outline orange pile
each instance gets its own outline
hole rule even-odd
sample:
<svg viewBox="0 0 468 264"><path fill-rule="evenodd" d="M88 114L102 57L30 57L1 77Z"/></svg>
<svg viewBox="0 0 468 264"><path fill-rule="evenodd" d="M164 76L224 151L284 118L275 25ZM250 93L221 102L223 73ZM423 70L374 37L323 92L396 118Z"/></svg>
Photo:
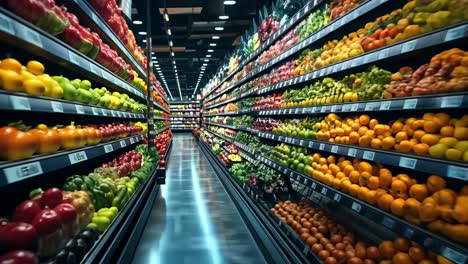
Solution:
<svg viewBox="0 0 468 264"><path fill-rule="evenodd" d="M380 208L417 225L426 224L429 229L443 234L451 239L459 242L468 243L468 185L464 186L458 193L451 189L447 188L445 180L438 176L430 176L425 183L418 183L416 179L412 178L406 174L393 175L391 171L385 168L380 164L375 165L357 158L348 160L342 157L337 160L335 156L322 157L318 152L307 158L308 164L305 173L316 180L342 191Z"/></svg>
<svg viewBox="0 0 468 264"><path fill-rule="evenodd" d="M338 115L331 113L321 122L316 124L314 127L319 130L316 135L318 140L347 144L351 144L380 149L389 150L395 150L405 153L411 152L422 155L429 155L438 158L446 158L452 160L459 160L468 161L468 115L464 115L461 119L454 118L445 113L426 113L420 118L412 117L405 119L401 118L388 124L380 124L377 119L372 119L367 115L362 115L358 117L341 119Z"/></svg>
<svg viewBox="0 0 468 264"><path fill-rule="evenodd" d="M311 207L310 203L307 200L303 199L297 204L290 201L283 202L279 202L270 210L285 223L290 226L320 259L327 264L346 263L350 264L375 263L384 263L407 264L416 263L431 264L433 263L448 264L452 262L427 250L420 245L405 238L397 238L393 241L382 241L379 246L368 245L363 242L358 240L353 233L348 231L346 227L337 223L333 216L320 209Z"/></svg>

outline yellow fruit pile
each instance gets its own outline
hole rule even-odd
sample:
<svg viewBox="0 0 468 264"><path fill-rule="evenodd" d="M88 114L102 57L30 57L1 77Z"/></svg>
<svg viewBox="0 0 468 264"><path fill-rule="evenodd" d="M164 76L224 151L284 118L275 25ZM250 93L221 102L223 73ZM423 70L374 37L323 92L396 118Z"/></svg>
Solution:
<svg viewBox="0 0 468 264"><path fill-rule="evenodd" d="M468 114L459 119L453 117L445 113L426 113L421 117L412 117L405 119L399 119L387 124L380 124L377 119L372 119L367 115L362 115L358 117L341 119L338 115L331 113L321 122L316 124L314 127L319 130L316 135L318 140L322 140L330 142L359 145L365 147L369 147L387 150L396 150L404 153L413 152L417 154L424 155L428 154L437 158L444 158L452 160L459 160L468 161Z"/></svg>
<svg viewBox="0 0 468 264"><path fill-rule="evenodd" d="M21 63L15 59L9 58L0 61L0 88L13 92L23 92L32 95L41 96L45 96L59 99L63 97L64 92L60 85L48 75L44 73L44 65L37 61L29 61L26 66L21 65Z"/></svg>
<svg viewBox="0 0 468 264"><path fill-rule="evenodd" d="M307 157L308 166L304 168L305 174L320 182L349 194L359 199L405 219L410 222L418 225L427 224L429 229L441 233L455 241L468 243L468 185L464 186L458 193L446 187L445 179L434 175L429 177L425 183L418 183L416 179L402 173L395 175L388 169L379 164L372 164L357 158L351 159L340 157L337 161L335 156L322 157L318 152Z"/></svg>

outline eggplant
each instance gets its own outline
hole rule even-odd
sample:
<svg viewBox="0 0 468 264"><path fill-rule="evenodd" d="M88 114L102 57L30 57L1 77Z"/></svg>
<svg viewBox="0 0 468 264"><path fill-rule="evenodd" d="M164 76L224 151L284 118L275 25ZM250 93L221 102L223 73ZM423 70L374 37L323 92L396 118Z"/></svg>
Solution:
<svg viewBox="0 0 468 264"><path fill-rule="evenodd" d="M86 242L84 239L78 238L76 241L76 246L74 252L75 253L78 260L80 260L83 258L87 251L87 247L88 247Z"/></svg>
<svg viewBox="0 0 468 264"><path fill-rule="evenodd" d="M83 239L86 243L88 247L88 250L93 245L96 239L96 236L92 231L88 230L84 230L84 231L80 233L78 237L79 239Z"/></svg>
<svg viewBox="0 0 468 264"><path fill-rule="evenodd" d="M67 242L64 247L65 250L74 252L77 244L76 241L76 239L71 239L68 241Z"/></svg>

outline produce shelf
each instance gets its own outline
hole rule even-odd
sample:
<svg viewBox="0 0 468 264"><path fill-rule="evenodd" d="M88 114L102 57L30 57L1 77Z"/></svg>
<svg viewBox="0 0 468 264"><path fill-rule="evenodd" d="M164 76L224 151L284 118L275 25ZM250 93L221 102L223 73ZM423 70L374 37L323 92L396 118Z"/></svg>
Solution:
<svg viewBox="0 0 468 264"><path fill-rule="evenodd" d="M145 180L135 191L129 200L119 212L110 225L94 244L92 248L86 254L81 262L88 264L95 263L96 259L98 259L104 263L109 263L116 254L120 244L125 243L126 245L125 235L132 231L132 229L138 227L133 224L133 220L140 219L139 209L147 203L147 199L145 199L151 190L155 189L159 190L159 185L156 184L156 175L158 168L156 165L150 174Z"/></svg>
<svg viewBox="0 0 468 264"><path fill-rule="evenodd" d="M56 38L3 8L0 8L0 26L1 24L0 38L4 41L12 44L19 48L40 56L51 61L54 61L62 66L74 71L78 74L82 76L98 82L119 92L129 93L130 96L140 100L146 100L146 96L128 83L93 60L78 52L60 40Z"/></svg>
<svg viewBox="0 0 468 264"><path fill-rule="evenodd" d="M172 130L177 131L191 131L196 128L179 128L175 127L177 128L171 128Z"/></svg>
<svg viewBox="0 0 468 264"><path fill-rule="evenodd" d="M309 249L294 231L280 221L264 206L256 193L246 184L242 183L230 173L225 164L211 151L209 146L204 142L200 140L201 149L207 157L210 163L220 170L220 178L223 184L230 193L234 195L234 199L239 205L247 220L251 222L260 239L262 239L266 249L269 253L276 263L320 263L319 259L311 253Z"/></svg>
<svg viewBox="0 0 468 264"><path fill-rule="evenodd" d="M332 113L366 112L375 111L401 111L424 110L431 109L464 108L468 108L468 95L467 91L462 93L421 96L406 97L382 100L375 100L363 102L358 102L339 104L333 104L308 107L281 108L256 111L256 115L264 116L275 115L321 114Z"/></svg>
<svg viewBox="0 0 468 264"><path fill-rule="evenodd" d="M468 260L468 253L467 249L450 241L445 238L431 232L422 228L407 222L380 209L366 203L358 199L341 192L319 182L309 177L281 165L259 154L255 154L256 158L279 172L289 176L289 178L302 184L306 187L309 199L317 203L332 201L336 202L352 210L370 220L385 227L399 235L406 237L443 256L457 263L466 263Z"/></svg>
<svg viewBox="0 0 468 264"><path fill-rule="evenodd" d="M200 116L198 115L171 115L172 118L200 118Z"/></svg>
<svg viewBox="0 0 468 264"><path fill-rule="evenodd" d="M89 26L94 32L98 33L105 43L109 44L109 46L117 51L119 55L123 57L132 67L132 69L138 73L139 77L145 80L147 75L143 68L136 60L125 45L123 43L115 34L109 26L94 9L93 7L88 4L86 0L67 0L65 1L67 8L75 14Z"/></svg>
<svg viewBox="0 0 468 264"><path fill-rule="evenodd" d="M160 97L164 100L166 104L170 105L170 103L167 97L161 94L157 88L152 84L153 90L154 91L156 91Z"/></svg>
<svg viewBox="0 0 468 264"><path fill-rule="evenodd" d="M215 126L227 128L237 130L237 126L228 125L215 123L207 122L203 122L206 124Z"/></svg>
<svg viewBox="0 0 468 264"><path fill-rule="evenodd" d="M155 131L151 131L152 133L150 134L155 135L161 134L160 133L165 131L166 130L170 128L170 124L169 126L164 127Z"/></svg>
<svg viewBox="0 0 468 264"><path fill-rule="evenodd" d="M238 115L250 113L252 111L249 109L242 109L242 110L230 112L221 113L211 114L207 114L203 113L204 118L205 117L214 116L225 116Z"/></svg>
<svg viewBox="0 0 468 264"><path fill-rule="evenodd" d="M0 162L0 187L29 178L55 171L94 158L99 157L142 141L146 137L143 135L136 135L124 139L120 139L92 146L66 151L60 151L56 153L44 155L38 155L24 160L14 161L8 161Z"/></svg>
<svg viewBox="0 0 468 264"><path fill-rule="evenodd" d="M240 80L217 95L212 97L208 102L227 92L267 70L288 58L298 54L298 53L319 41L321 41L332 33L344 27L348 24L372 11L378 7L385 4L389 0L377 0L373 1L368 1L360 5L344 15L338 18L329 24L323 27L307 38L295 44L295 45L284 51L278 56L268 62L245 76Z"/></svg>
<svg viewBox="0 0 468 264"><path fill-rule="evenodd" d="M170 119L171 118L167 118L160 116L153 116L153 119L156 120L169 121Z"/></svg>
<svg viewBox="0 0 468 264"><path fill-rule="evenodd" d="M388 46L369 52L360 55L313 71L308 73L291 78L263 88L255 88L243 93L224 102L221 102L205 108L210 109L222 105L242 99L249 96L258 96L266 94L295 86L299 84L305 84L311 81L355 68L402 55L408 56L419 53L424 49L441 45L447 42L453 41L468 37L468 22L457 25L432 32L419 36ZM284 56L290 53L286 52L279 57ZM237 82L232 88L239 86ZM245 79L247 80L249 75L246 75ZM296 53L291 51L291 55ZM314 37L315 34L308 38ZM269 69L267 66L264 70Z"/></svg>
<svg viewBox="0 0 468 264"><path fill-rule="evenodd" d="M414 170L427 173L439 175L443 177L459 179L464 180L468 180L468 163L460 161L460 162L438 159L427 156L421 156L393 151L388 151L363 147L359 146L325 142L326 141L310 140L278 135L270 133L251 130L255 136L293 145L305 147L311 149L328 152L344 156L360 158L371 161L380 163Z"/></svg>
<svg viewBox="0 0 468 264"><path fill-rule="evenodd" d="M160 104L156 102L153 101L153 105L158 108L158 109L163 111L169 114L170 114L170 111L164 107Z"/></svg>
<svg viewBox="0 0 468 264"><path fill-rule="evenodd" d="M233 76L239 71L246 65L263 52L263 51L280 38L283 34L288 32L295 24L304 19L307 15L321 4L322 4L323 0L315 0L309 2L303 7L293 16L288 20L289 22L284 24L263 43L249 56L240 64L227 76L215 87L211 90L204 96L202 100L204 100L221 86L225 82ZM205 101L208 102L216 98L227 91L224 91L218 94L217 94Z"/></svg>
<svg viewBox="0 0 468 264"><path fill-rule="evenodd" d="M136 119L142 119L146 117L146 114L127 112L83 104L80 103L45 97L32 96L21 93L11 93L7 91L0 91L0 110L31 111L36 112L57 113L77 115L86 115L108 117L112 117Z"/></svg>
<svg viewBox="0 0 468 264"><path fill-rule="evenodd" d="M171 108L170 111L173 112L196 112L200 110L192 109L177 110Z"/></svg>
<svg viewBox="0 0 468 264"><path fill-rule="evenodd" d="M170 101L170 105L174 105L189 104L194 104L198 105L201 103L197 101Z"/></svg>

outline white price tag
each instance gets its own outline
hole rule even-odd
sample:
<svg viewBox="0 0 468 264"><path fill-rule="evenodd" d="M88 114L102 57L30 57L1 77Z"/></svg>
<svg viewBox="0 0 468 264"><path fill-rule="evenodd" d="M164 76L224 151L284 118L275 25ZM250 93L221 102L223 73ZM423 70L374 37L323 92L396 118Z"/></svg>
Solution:
<svg viewBox="0 0 468 264"><path fill-rule="evenodd" d="M121 140L120 143L121 148L127 147L126 146L126 144L125 140Z"/></svg>
<svg viewBox="0 0 468 264"><path fill-rule="evenodd" d="M107 110L103 108L101 108L101 111L104 116L107 116L108 114Z"/></svg>
<svg viewBox="0 0 468 264"><path fill-rule="evenodd" d="M27 36L27 39L25 39L31 41L29 42L40 48L43 48L43 45L42 40L38 33L35 31L31 29L27 28L24 29L25 33L25 36Z"/></svg>
<svg viewBox="0 0 468 264"><path fill-rule="evenodd" d="M391 101L384 101L380 103L380 105L379 110L389 110L391 105Z"/></svg>
<svg viewBox="0 0 468 264"><path fill-rule="evenodd" d="M353 210L359 213L361 212L362 207L359 203L353 202L351 207L352 209Z"/></svg>
<svg viewBox="0 0 468 264"><path fill-rule="evenodd" d="M331 108L331 112L336 112L337 106L338 105L332 105Z"/></svg>
<svg viewBox="0 0 468 264"><path fill-rule="evenodd" d="M403 109L415 109L417 105L418 101L418 99L406 99L404 102Z"/></svg>
<svg viewBox="0 0 468 264"><path fill-rule="evenodd" d="M68 155L69 159L71 164L74 164L87 160L87 156L85 151L80 151Z"/></svg>
<svg viewBox="0 0 468 264"><path fill-rule="evenodd" d="M395 221L392 219L388 217L385 217L384 215L382 222L383 225L389 228L393 228L395 224Z"/></svg>
<svg viewBox="0 0 468 264"><path fill-rule="evenodd" d="M82 105L75 105L76 112L79 114L83 114L85 113L84 109Z"/></svg>
<svg viewBox="0 0 468 264"><path fill-rule="evenodd" d="M337 202L340 202L341 198L341 195L337 193L335 193L333 199L334 200Z"/></svg>
<svg viewBox="0 0 468 264"><path fill-rule="evenodd" d="M92 110L93 115L99 115L99 112L97 108L93 107L91 108Z"/></svg>
<svg viewBox="0 0 468 264"><path fill-rule="evenodd" d="M457 166L450 165L448 166L447 167L447 176L460 179L465 181L468 180L468 168L465 168Z"/></svg>
<svg viewBox="0 0 468 264"><path fill-rule="evenodd" d="M357 111L359 107L359 104L355 103L357 104L352 104L351 107L351 109L349 110L353 111Z"/></svg>
<svg viewBox="0 0 468 264"><path fill-rule="evenodd" d="M117 114L115 110L111 110L111 115L114 117L116 117Z"/></svg>
<svg viewBox="0 0 468 264"><path fill-rule="evenodd" d="M61 102L51 101L50 100L51 107L53 111L54 112L58 112L62 113L64 112L63 105Z"/></svg>
<svg viewBox="0 0 468 264"><path fill-rule="evenodd" d="M416 159L408 158L404 157L400 157L399 166L401 167L413 169L416 167L417 161Z"/></svg>
<svg viewBox="0 0 468 264"><path fill-rule="evenodd" d="M352 157L356 157L357 153L357 149L351 148L349 149L348 150L348 156Z"/></svg>
<svg viewBox="0 0 468 264"><path fill-rule="evenodd" d="M317 185L314 181L311 186L311 188L315 190Z"/></svg>
<svg viewBox="0 0 468 264"><path fill-rule="evenodd" d="M406 228L404 232L404 236L409 239L410 239L412 238L414 234L414 230L407 228Z"/></svg>
<svg viewBox="0 0 468 264"><path fill-rule="evenodd" d="M366 111L371 111L376 109L378 105L378 103L374 102L368 102L370 103L366 103L365 108Z"/></svg>
<svg viewBox="0 0 468 264"><path fill-rule="evenodd" d="M312 148L314 143L313 142L309 142L308 145L309 148Z"/></svg>
<svg viewBox="0 0 468 264"><path fill-rule="evenodd" d="M299 141L299 145L302 146L303 146L304 142L302 139Z"/></svg>
<svg viewBox="0 0 468 264"><path fill-rule="evenodd" d="M408 42L407 42L403 44L402 45L401 49L401 53L404 53L412 51L415 49L417 42L417 40L413 40Z"/></svg>
<svg viewBox="0 0 468 264"><path fill-rule="evenodd" d="M351 110L351 105L349 104L344 104L342 107L342 111L345 112L347 112Z"/></svg>
<svg viewBox="0 0 468 264"><path fill-rule="evenodd" d="M40 162L31 162L33 163L29 163L16 166L12 167L6 168L3 170L5 175L8 182L11 182L16 180L22 178L30 177L42 174L43 172Z"/></svg>
<svg viewBox="0 0 468 264"><path fill-rule="evenodd" d="M113 147L112 144L106 144L108 145L104 145L104 149L105 153L108 153L113 151Z"/></svg>
<svg viewBox="0 0 468 264"><path fill-rule="evenodd" d="M10 23L8 18L2 14L0 14L0 30L6 32L7 32L12 35L15 33L13 28L11 24Z"/></svg>
<svg viewBox="0 0 468 264"><path fill-rule="evenodd" d="M13 108L15 110L31 110L31 106L28 98L24 97L16 96L10 96L10 100Z"/></svg>
<svg viewBox="0 0 468 264"><path fill-rule="evenodd" d="M324 187L323 186L321 192L323 195L327 195L327 193L328 189Z"/></svg>
<svg viewBox="0 0 468 264"><path fill-rule="evenodd" d="M325 144L321 143L320 142L319 148L320 150L324 150L325 148Z"/></svg>
<svg viewBox="0 0 468 264"><path fill-rule="evenodd" d="M332 146L331 149L332 154L333 153L337 153L338 151L338 146Z"/></svg>
<svg viewBox="0 0 468 264"><path fill-rule="evenodd" d="M465 255L451 248L445 247L442 251L442 255L451 260L455 263L466 263L466 261L468 257Z"/></svg>
<svg viewBox="0 0 468 264"><path fill-rule="evenodd" d="M130 143L133 144L135 143L135 139L133 138L134 137L130 138Z"/></svg>
<svg viewBox="0 0 468 264"><path fill-rule="evenodd" d="M453 96L443 97L441 101L441 108L455 108L460 107L463 101L463 96L461 95L459 96Z"/></svg>
<svg viewBox="0 0 468 264"><path fill-rule="evenodd" d="M364 151L363 156L364 159L373 161L374 160L375 152L371 151Z"/></svg>
<svg viewBox="0 0 468 264"><path fill-rule="evenodd" d="M448 30L445 37L445 41L449 41L463 37L464 35L465 26L464 25Z"/></svg>

